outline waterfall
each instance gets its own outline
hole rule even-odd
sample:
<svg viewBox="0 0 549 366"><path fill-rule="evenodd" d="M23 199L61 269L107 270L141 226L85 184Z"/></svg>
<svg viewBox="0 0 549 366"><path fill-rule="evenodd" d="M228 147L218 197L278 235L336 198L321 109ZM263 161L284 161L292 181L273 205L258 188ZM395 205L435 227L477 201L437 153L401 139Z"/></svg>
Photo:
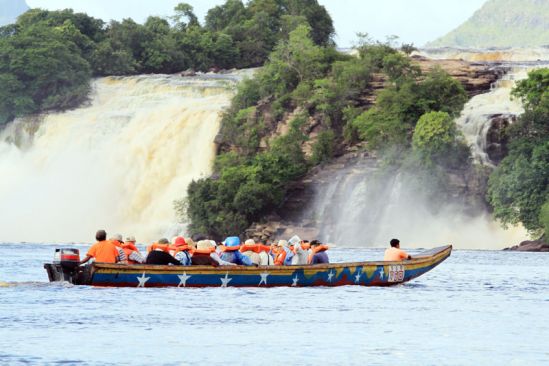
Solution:
<svg viewBox="0 0 549 366"><path fill-rule="evenodd" d="M487 135L491 127L492 118L497 115L504 115L511 119L522 114L524 110L520 101L511 97L511 93L512 89L515 85L516 81L525 79L530 68L516 66L501 79L497 81L490 92L475 96L467 102L460 116L456 121L457 126L462 132L476 162L483 165L494 166L490 160L487 151Z"/></svg>
<svg viewBox="0 0 549 366"><path fill-rule="evenodd" d="M408 183L416 178L413 173L399 170L381 174L369 164L369 170L363 167L343 169L332 175L327 184L319 185L312 206L307 209L319 229L321 239L344 246L387 246L390 239L394 237L401 239L403 247L430 247L442 244L452 244L459 249L499 249L514 245L529 238L526 232L521 226L504 229L486 211L471 209L470 202L460 202L458 198L455 203L433 202L433 195L427 194L429 188L420 190ZM490 92L473 97L465 106L456 123L463 133L477 163L494 167L487 153L487 137L495 116L503 116L511 121L524 111L520 102L511 98L511 91L517 80L526 78L529 71L538 67L546 67L549 59L549 48L538 49L498 50L484 51L444 49L440 50L423 50L418 53L428 58L449 59L461 59L485 63L496 62L510 68L510 72L495 84Z"/></svg>
<svg viewBox="0 0 549 366"><path fill-rule="evenodd" d="M241 76L233 74L221 77L217 76L185 78L165 75L101 78L93 82L93 91L88 105L71 111L17 119L0 134L0 241L67 242L92 242L96 229L105 228L109 234L135 235L139 242L149 242L173 231L176 222L173 201L185 196L187 187L191 180L210 175L215 153L214 139L219 129L221 111L230 104L235 82Z"/></svg>
<svg viewBox="0 0 549 366"><path fill-rule="evenodd" d="M385 247L391 238L401 239L403 247L414 248L451 244L458 249L501 249L527 239L526 231L520 227L504 230L487 213L481 212L471 213L470 207L463 203L436 202L426 189L418 189L418 185L410 184L416 178L412 173L399 170L383 173L374 169L361 169L349 168L338 171L328 184L319 187L313 205L305 211L312 215L320 230L319 234L320 240L348 247Z"/></svg>

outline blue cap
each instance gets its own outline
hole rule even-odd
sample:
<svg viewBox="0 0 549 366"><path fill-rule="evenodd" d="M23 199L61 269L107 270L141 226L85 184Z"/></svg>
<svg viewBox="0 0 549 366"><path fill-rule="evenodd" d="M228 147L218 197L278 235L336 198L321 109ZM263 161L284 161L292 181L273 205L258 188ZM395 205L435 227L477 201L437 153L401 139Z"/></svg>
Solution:
<svg viewBox="0 0 549 366"><path fill-rule="evenodd" d="M227 237L224 242L224 245L228 247L240 246L240 238L236 236L230 236L232 237Z"/></svg>

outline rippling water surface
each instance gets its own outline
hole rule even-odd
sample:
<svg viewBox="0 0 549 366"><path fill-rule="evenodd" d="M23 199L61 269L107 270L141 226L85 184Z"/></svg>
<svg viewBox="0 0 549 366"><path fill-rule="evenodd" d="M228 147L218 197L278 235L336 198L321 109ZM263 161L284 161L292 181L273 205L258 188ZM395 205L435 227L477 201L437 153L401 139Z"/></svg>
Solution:
<svg viewBox="0 0 549 366"><path fill-rule="evenodd" d="M256 365L287 364L311 365L328 364L373 365L391 364L414 365L547 365L549 361L549 255L544 253L523 253L484 251L455 251L450 258L432 271L410 283L390 288L365 288L352 286L333 288L184 289L100 288L48 283L42 264L52 259L55 245L0 244L0 365L36 364L117 365L243 364ZM382 249L338 249L331 251L331 259L336 261L381 259Z"/></svg>

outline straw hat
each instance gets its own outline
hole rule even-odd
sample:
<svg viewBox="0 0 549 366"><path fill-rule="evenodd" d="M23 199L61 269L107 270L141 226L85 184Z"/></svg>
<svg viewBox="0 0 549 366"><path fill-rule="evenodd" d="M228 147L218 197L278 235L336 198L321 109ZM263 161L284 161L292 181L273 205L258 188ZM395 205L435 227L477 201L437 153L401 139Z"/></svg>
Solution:
<svg viewBox="0 0 549 366"><path fill-rule="evenodd" d="M136 240L134 236L129 236L126 238L126 242L134 242L135 244Z"/></svg>
<svg viewBox="0 0 549 366"><path fill-rule="evenodd" d="M188 246L194 248L198 247L197 246L193 239L191 238L186 238L185 240Z"/></svg>
<svg viewBox="0 0 549 366"><path fill-rule="evenodd" d="M209 249L214 248L214 246L211 242L210 240L200 240L197 244L197 249L200 250Z"/></svg>

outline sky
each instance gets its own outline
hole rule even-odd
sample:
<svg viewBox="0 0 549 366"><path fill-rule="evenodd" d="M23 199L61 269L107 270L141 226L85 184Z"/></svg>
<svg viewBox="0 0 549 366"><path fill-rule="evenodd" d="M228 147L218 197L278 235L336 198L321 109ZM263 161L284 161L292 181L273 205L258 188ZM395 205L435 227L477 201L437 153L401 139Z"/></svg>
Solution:
<svg viewBox="0 0 549 366"><path fill-rule="evenodd" d="M485 0L319 0L319 3L325 6L332 17L337 33L335 39L339 47L350 47L357 43L356 32L368 33L373 39L384 41L387 36L398 35L400 42L409 43L420 46L441 36L454 29L466 20L487 1ZM27 0L27 4L31 7L39 7L52 10L70 8L104 20L130 18L142 23L148 15L167 16L173 14L173 9L181 0ZM202 20L208 9L225 2L224 0L183 0L194 7L196 15Z"/></svg>

